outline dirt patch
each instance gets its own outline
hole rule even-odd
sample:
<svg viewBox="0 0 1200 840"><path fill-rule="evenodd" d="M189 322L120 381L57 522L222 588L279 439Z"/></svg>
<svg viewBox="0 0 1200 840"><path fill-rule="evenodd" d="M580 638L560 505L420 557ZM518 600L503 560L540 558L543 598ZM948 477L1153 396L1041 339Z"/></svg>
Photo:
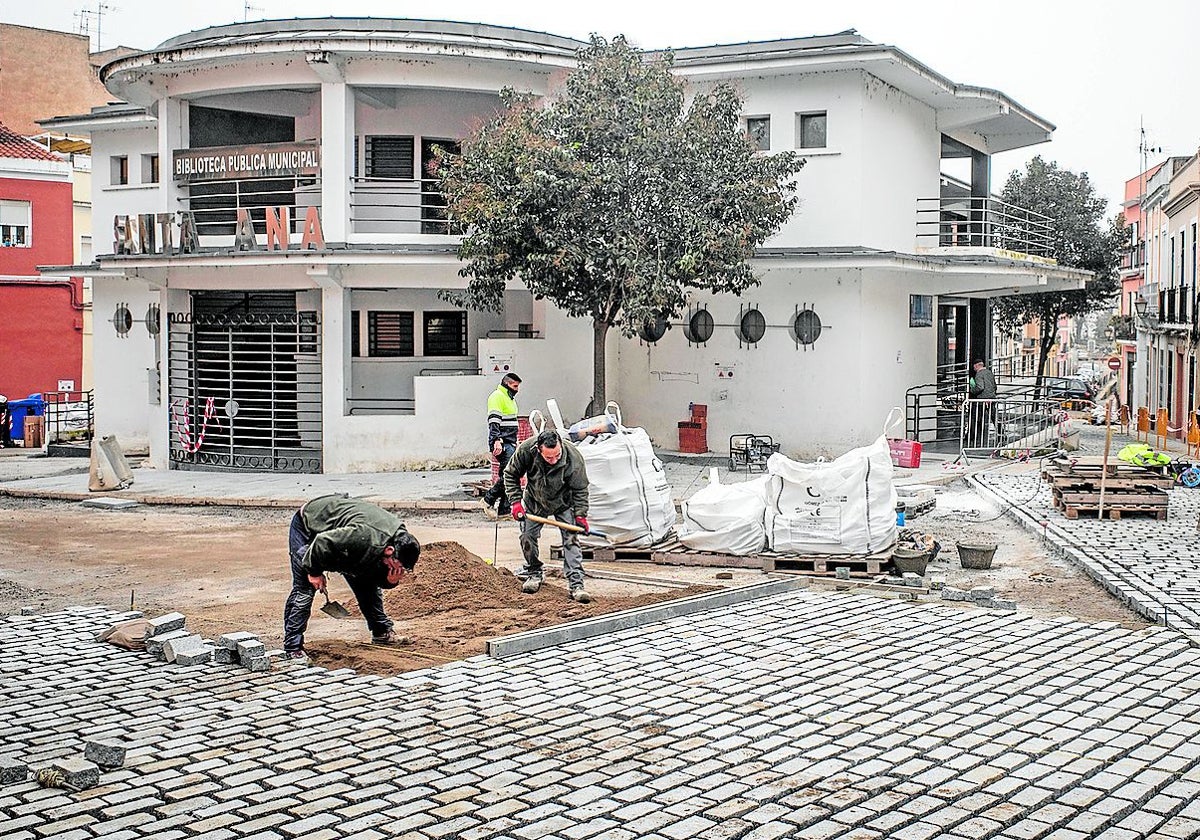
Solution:
<svg viewBox="0 0 1200 840"><path fill-rule="evenodd" d="M396 624L396 632L409 638L411 645L392 648L327 639L305 644L314 663L329 668L348 667L367 673L385 674L435 665L484 653L488 639L713 591L716 587L701 585L633 596L607 596L583 605L571 600L566 588L550 580L535 595L522 594L520 581L507 569L493 567L455 542L436 542L425 545L415 576L385 594L385 610ZM361 617L355 601L345 603L356 621Z"/></svg>

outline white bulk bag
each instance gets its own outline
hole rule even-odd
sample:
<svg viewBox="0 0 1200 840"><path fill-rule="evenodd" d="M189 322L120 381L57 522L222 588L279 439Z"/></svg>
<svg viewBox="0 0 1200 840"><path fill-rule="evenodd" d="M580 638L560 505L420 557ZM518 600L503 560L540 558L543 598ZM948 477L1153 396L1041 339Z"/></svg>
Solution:
<svg viewBox="0 0 1200 840"><path fill-rule="evenodd" d="M584 458L589 484L589 523L605 533L608 539L582 537L583 542L594 545L610 544L631 547L647 547L666 537L674 527L676 516L670 488L662 464L654 454L649 436L642 428L623 427L619 406L610 402L604 411L614 417L617 433L589 437L575 445Z"/></svg>
<svg viewBox="0 0 1200 840"><path fill-rule="evenodd" d="M687 547L695 550L743 556L759 553L767 544L764 522L767 507L766 496L771 476L765 475L751 481L721 485L715 467L710 469L710 484L698 491L682 504L683 521L678 531L679 540Z"/></svg>
<svg viewBox="0 0 1200 840"><path fill-rule="evenodd" d="M885 423L884 433L872 444L849 451L833 461L808 464L793 461L777 453L768 458L767 469L771 477L766 516L767 543L774 551L825 554L870 554L887 548L896 541L896 494L887 433L900 409L893 409Z"/></svg>

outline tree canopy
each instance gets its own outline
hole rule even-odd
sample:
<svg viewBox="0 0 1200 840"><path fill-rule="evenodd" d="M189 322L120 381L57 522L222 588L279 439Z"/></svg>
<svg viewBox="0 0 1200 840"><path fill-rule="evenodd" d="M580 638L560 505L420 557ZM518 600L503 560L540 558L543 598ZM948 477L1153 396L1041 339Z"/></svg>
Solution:
<svg viewBox="0 0 1200 840"><path fill-rule="evenodd" d="M1077 174L1036 156L1029 161L1024 172L1015 171L1009 176L1001 195L1005 202L1046 215L1052 219L1052 255L1060 265L1092 271L1094 276L1084 289L1008 296L993 301L993 313L1002 327L1014 328L1037 320L1039 326L1039 378L1056 340L1058 320L1063 316L1078 316L1102 307L1111 301L1119 287L1119 252L1125 240L1124 225L1120 215L1105 222L1106 200L1097 195L1087 173Z"/></svg>
<svg viewBox="0 0 1200 840"><path fill-rule="evenodd" d="M604 345L610 328L632 337L646 321L681 315L690 289L738 293L758 283L748 262L759 245L776 232L792 213L797 202L792 183L804 161L791 152L757 153L741 127L742 100L732 87L720 84L689 98L684 85L672 72L673 56L648 61L621 36L609 41L594 35L561 90L547 102L508 89L502 93L503 110L463 143L461 155L440 150L434 164L452 221L464 231L459 250L466 291L443 293L451 301L477 309L500 310L507 281L519 278L536 297L549 300L572 316L590 318L593 326L593 403L605 403Z"/></svg>

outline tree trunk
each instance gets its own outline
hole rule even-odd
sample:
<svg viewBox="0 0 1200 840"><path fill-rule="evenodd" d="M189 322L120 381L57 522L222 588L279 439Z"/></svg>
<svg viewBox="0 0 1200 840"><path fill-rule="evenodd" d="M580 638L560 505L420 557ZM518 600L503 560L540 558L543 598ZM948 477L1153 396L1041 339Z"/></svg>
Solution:
<svg viewBox="0 0 1200 840"><path fill-rule="evenodd" d="M603 412L607 401L606 390L606 338L610 325L607 321L593 319L593 393L590 414L597 415Z"/></svg>
<svg viewBox="0 0 1200 840"><path fill-rule="evenodd" d="M1058 318L1054 316L1053 321L1044 316L1039 319L1039 356L1035 386L1035 399L1039 399L1042 395L1042 389L1043 381L1046 375L1046 369L1050 352L1054 345L1057 329Z"/></svg>

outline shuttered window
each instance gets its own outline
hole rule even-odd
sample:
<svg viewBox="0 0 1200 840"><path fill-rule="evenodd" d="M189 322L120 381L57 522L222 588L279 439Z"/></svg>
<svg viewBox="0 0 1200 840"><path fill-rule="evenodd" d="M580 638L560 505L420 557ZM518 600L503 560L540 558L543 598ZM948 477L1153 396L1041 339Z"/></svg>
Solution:
<svg viewBox="0 0 1200 840"><path fill-rule="evenodd" d="M368 316L368 357L414 357L414 312L380 311L369 311Z"/></svg>
<svg viewBox="0 0 1200 840"><path fill-rule="evenodd" d="M468 356L466 311L424 312L423 356Z"/></svg>
<svg viewBox="0 0 1200 840"><path fill-rule="evenodd" d="M415 154L414 138L410 136L368 135L365 139L365 176L379 178L414 179Z"/></svg>

